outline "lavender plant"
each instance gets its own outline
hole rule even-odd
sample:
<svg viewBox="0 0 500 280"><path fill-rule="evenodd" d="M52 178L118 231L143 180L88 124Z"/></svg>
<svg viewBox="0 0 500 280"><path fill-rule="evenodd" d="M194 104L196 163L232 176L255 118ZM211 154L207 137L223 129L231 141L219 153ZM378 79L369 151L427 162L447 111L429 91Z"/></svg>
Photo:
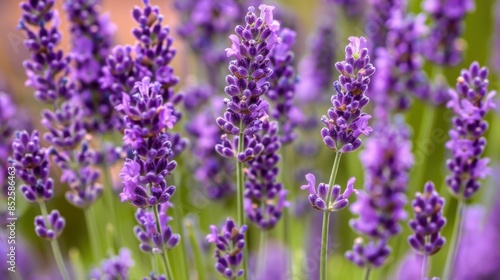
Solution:
<svg viewBox="0 0 500 280"><path fill-rule="evenodd" d="M449 133L450 139L445 145L451 152L453 157L447 160L446 165L451 174L447 176L446 181L450 191L458 200L457 210L454 233L445 271L445 277L452 277L457 245L460 241L460 236L464 204L464 201L469 200L481 187L481 179L485 179L490 173L488 166L489 159L482 157L486 144L484 134L488 127L488 123L484 118L488 111L495 107L492 98L496 95L495 91L488 92L489 82L487 78L489 69L480 66L477 62L473 62L468 69L463 69L457 81L456 90L450 90L450 98L447 107L452 109L455 115L452 120L453 126Z"/></svg>
<svg viewBox="0 0 500 280"><path fill-rule="evenodd" d="M342 154L354 151L361 146L362 142L359 136L363 134L367 135L373 130L367 125L371 116L361 111L369 100L364 94L368 87L371 75L376 71L371 63L366 46L366 38L349 37L349 44L346 48L345 60L334 64L340 73L339 80L334 82L335 95L331 97L332 106L328 111L328 115L321 118L325 126L321 131L324 144L336 153L328 185L320 183L316 189L316 180L313 174L306 175L309 184L301 187L310 193L309 200L314 208L324 212L323 216L321 252L320 259L320 280L328 279L326 266L329 220L330 212L340 210L346 207L349 203L348 199L354 190L354 177L349 180L345 191L341 194L341 189L340 185L334 185Z"/></svg>
<svg viewBox="0 0 500 280"><path fill-rule="evenodd" d="M408 223L414 234L408 238L408 242L413 249L418 253L423 255L421 275L423 278L427 277L428 269L428 258L436 253L444 246L446 239L439 234L446 223L446 218L443 218L442 213L442 209L444 205L444 200L435 189L433 182L427 182L424 187L424 193L417 193L414 200L412 201L412 205L415 218Z"/></svg>
<svg viewBox="0 0 500 280"><path fill-rule="evenodd" d="M356 239L352 250L345 253L346 258L358 266L365 268L366 275L370 274L371 269L380 267L384 264L391 251L387 243L389 238L393 237L401 232L400 222L406 218L407 214L404 208L406 201L405 193L408 185L409 170L413 164L413 157L411 153L411 144L408 129L402 124L385 126L380 122L375 128L376 131L366 143L366 148L361 154L361 161L365 170L365 190L360 192L357 202L351 206L351 211L359 217L350 221L351 227L358 233L368 237L370 241L365 244L362 238Z"/></svg>
<svg viewBox="0 0 500 280"><path fill-rule="evenodd" d="M244 223L244 184L243 163L257 157L264 149L264 145L257 139L256 134L262 129L263 123L267 116L268 103L261 97L269 90L270 84L267 80L272 74L269 56L275 44L279 39L277 33L280 25L273 17L274 6L260 5L261 17L256 16L254 8L250 7L245 19L246 26L237 25L235 29L236 34L230 36L232 43L231 48L226 48L227 56L237 58L229 63L229 69L231 74L226 76L227 86L224 91L231 97L223 100L227 107L223 117L216 118L217 123L225 133L233 135L232 143L226 134L222 135L221 143L216 145L217 152L225 157L236 159L237 195L237 220L240 225ZM244 276L247 277L247 268L245 260L243 266Z"/></svg>

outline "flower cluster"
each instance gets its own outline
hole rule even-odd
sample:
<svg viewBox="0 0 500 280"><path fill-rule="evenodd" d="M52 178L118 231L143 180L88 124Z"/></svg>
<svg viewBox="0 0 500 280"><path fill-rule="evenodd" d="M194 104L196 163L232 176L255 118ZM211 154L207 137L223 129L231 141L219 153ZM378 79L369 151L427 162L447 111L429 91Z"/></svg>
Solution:
<svg viewBox="0 0 500 280"><path fill-rule="evenodd" d="M294 130L303 120L304 117L299 108L294 105L295 87L297 79L295 74L293 62L294 58L294 54L292 48L295 42L296 32L285 27L280 33L281 43L275 46L270 57L273 73L269 79L271 86L266 94L272 106L270 116L279 122L282 131L280 137L281 144L290 144L297 136Z"/></svg>
<svg viewBox="0 0 500 280"><path fill-rule="evenodd" d="M403 12L406 7L406 1L396 0L369 0L370 7L366 21L366 28L370 43L370 49L375 51L375 64L379 69L379 65L376 62L377 55L376 52L379 47L386 47L387 35L391 28L388 23L393 14Z"/></svg>
<svg viewBox="0 0 500 280"><path fill-rule="evenodd" d="M218 231L218 227L212 225L210 228L211 232L206 238L208 242L216 244L215 257L217 260L215 267L216 270L228 279L235 279L243 275L244 273L243 269L238 269L243 260L243 249L245 246L244 235L247 230L247 226L243 225L239 229L231 218L227 218L226 222L221 228L220 234Z"/></svg>
<svg viewBox="0 0 500 280"><path fill-rule="evenodd" d="M132 30L132 34L137 41L134 47L128 46L116 46L111 52L107 59L107 64L103 69L103 75L99 81L103 87L112 89L111 103L115 106L123 106L122 109L127 109L125 104L127 97L131 99L143 89L135 85L146 77L157 86L154 90L157 100L162 99L164 110L159 115L160 121L169 123L169 130L181 118L181 114L176 105L182 101L182 95L175 94L174 89L179 80L175 75L170 64L177 51L172 47L173 39L170 35L170 30L168 26L163 26L163 16L157 6L151 6L148 0L143 0L145 8L133 7L132 16L139 26ZM177 155L187 147L187 141L178 134L170 131L164 131L171 137L173 156ZM148 123L147 119L156 114L151 111L144 115L145 123L150 128L156 130L160 124ZM147 133L145 128L136 127L132 133L138 133L137 136ZM130 116L137 117L142 111L129 112ZM149 104L148 108L160 105L156 104ZM134 142L133 138L126 141L130 141ZM118 127L122 128L123 124Z"/></svg>
<svg viewBox="0 0 500 280"><path fill-rule="evenodd" d="M331 97L332 106L328 111L327 116L324 115L321 120L325 125L321 132L325 145L336 152L347 153L355 150L361 146L362 142L358 137L362 134L368 135L372 130L368 123L371 116L361 111L365 105L369 103L369 98L364 94L368 87L370 81L370 77L375 71L368 54L367 43L365 38L349 37L350 44L346 47L346 53L345 60L341 62L337 62L335 66L340 73L339 80L334 82L334 88L336 93Z"/></svg>
<svg viewBox="0 0 500 280"><path fill-rule="evenodd" d="M346 259L347 259L356 265L360 267L378 267L382 266L389 255L391 251L387 244L386 240L378 240L374 241L372 240L366 243L364 241L360 236L355 240L352 251L347 251L345 255Z"/></svg>
<svg viewBox="0 0 500 280"><path fill-rule="evenodd" d="M129 272L130 268L134 265L134 261L132 258L130 250L126 248L121 248L118 255L116 255L102 261L100 269L97 268L92 271L91 274L92 279L129 279Z"/></svg>
<svg viewBox="0 0 500 280"><path fill-rule="evenodd" d="M257 17L254 12L254 8L250 7L245 19L246 23L245 27L238 25L235 29L236 34L231 35L232 47L226 49L227 57L233 56L237 59L230 61L229 68L231 74L226 76L226 83L225 92L231 97L224 100L227 107L223 117L217 118L217 123L226 133L234 135L243 134L248 135L252 135L259 131L262 124L262 119L267 116L266 112L268 107L268 103L260 97L268 91L270 84L267 80L271 75L273 71L270 67L270 61L269 56L275 44L279 39L277 32L280 26L278 22L273 19L273 11L274 7L270 6L262 5L258 8L262 11L260 17Z"/></svg>
<svg viewBox="0 0 500 280"><path fill-rule="evenodd" d="M109 99L111 89L103 88L97 80L103 75L102 69L105 65L105 60L111 50L112 38L116 28L110 21L108 15L103 15L99 13L99 5L102 0L70 0L64 2L64 8L71 24L70 29L71 33L72 49L70 54L75 67L71 73L75 82L77 83L78 95L83 105L85 120L85 128L89 131L106 132L114 129L114 111Z"/></svg>
<svg viewBox="0 0 500 280"><path fill-rule="evenodd" d="M330 190L330 186L324 183L320 183L317 187L316 184L316 177L310 173L305 176L309 184L301 186L301 190L306 190L310 193L308 198L312 206L316 209L322 211L338 211L343 209L347 207L349 203L348 199L353 192L357 193L357 190L354 189L354 183L356 179L352 177L348 180L346 188L342 194L340 185L334 185ZM329 192L331 192L331 200L326 202Z"/></svg>
<svg viewBox="0 0 500 280"><path fill-rule="evenodd" d="M485 66L481 68L477 62L473 62L468 70L463 69L459 78L457 79L456 90L450 90L451 98L446 105L456 114L452 119L453 127L449 133L451 139L446 143L446 147L452 152L453 156L451 159L447 160L446 164L451 173L446 179L448 185L453 194L461 199L470 199L477 191L481 185L479 179L483 179L491 172L487 165L490 159L481 157L485 148L486 140L483 136L488 127L488 123L484 118L486 114L491 108L496 108L492 99L496 93L495 91L488 92L488 88L489 82L487 78L488 70Z"/></svg>
<svg viewBox="0 0 500 280"><path fill-rule="evenodd" d="M432 16L433 22L430 32L425 42L424 55L433 62L440 65L457 65L462 59L462 53L466 44L460 37L463 32L464 19L467 13L475 9L475 4L473 0L426 0L423 4L423 9Z"/></svg>
<svg viewBox="0 0 500 280"><path fill-rule="evenodd" d="M365 188L360 192L357 202L352 205L351 211L359 217L350 221L351 227L358 233L368 237L374 242L363 245L359 240L354 244L352 252L345 254L347 258L355 264L361 266L360 259L366 258L367 262L362 264L377 267L382 265L385 259L389 254L390 248L381 248L387 245L387 239L401 232L400 221L406 219L407 214L404 209L406 202L405 192L409 181L409 171L413 163L413 157L411 153L411 143L406 127L401 124L394 126L388 126L380 125L376 127L376 132L366 143L366 148L361 155L361 161L366 171L365 176ZM379 255L376 259L372 259L366 255L363 257L359 255L365 252L371 255L373 246L385 254Z"/></svg>
<svg viewBox="0 0 500 280"><path fill-rule="evenodd" d="M401 10L394 10L390 18L387 23L388 29L385 47L377 49L377 57L374 64L377 65L377 72L374 76L374 82L372 92L373 99L377 107L377 112L380 118L386 118L390 111L403 111L409 108L411 101L410 96L413 94L420 98L428 98L429 84L426 74L423 70L423 62L420 53L421 49L420 40L425 30L425 18L423 14L419 15L415 17L410 15L404 16Z"/></svg>
<svg viewBox="0 0 500 280"><path fill-rule="evenodd" d="M446 223L446 218L443 218L442 213L442 209L444 205L444 200L435 189L433 182L427 182L424 187L424 193L417 193L412 203L413 210L415 218L409 221L409 225L414 234L408 238L408 242L415 251L423 255L432 255L438 252L445 243L445 238L439 234Z"/></svg>
<svg viewBox="0 0 500 280"><path fill-rule="evenodd" d="M259 156L248 162L248 167L246 171L245 197L244 208L248 219L264 230L273 229L281 217L283 212L283 208L288 206L286 199L287 192L283 187L281 183L276 182L277 176L279 172L277 165L281 157L277 153L281 145L278 136L278 123L275 121L271 122L267 119L263 124L263 129L258 141L264 146L264 150Z"/></svg>
<svg viewBox="0 0 500 280"><path fill-rule="evenodd" d="M36 216L34 221L35 229L36 234L40 237L49 240L53 240L57 238L62 232L65 226L65 220L60 214L57 210L52 210L52 212L46 216L42 215Z"/></svg>
<svg viewBox="0 0 500 280"><path fill-rule="evenodd" d="M147 253L159 254L165 251L167 251L175 247L179 242L181 238L179 234L173 234L171 227L167 224L173 219L167 215L167 210L171 205L168 201L157 206L152 207L158 207L158 211L159 221L155 216L155 212L146 211L145 209L139 208L136 213L136 219L139 225L134 228L135 235L141 243L139 247L143 251Z"/></svg>
<svg viewBox="0 0 500 280"><path fill-rule="evenodd" d="M92 167L92 161L87 157L94 152L90 151L84 139L87 133L83 120L82 101L77 94L76 84L70 79L69 56L65 56L61 50L57 50L61 37L58 27L59 23L58 15L53 9L54 1L49 0L42 2L23 2L21 6L23 14L18 27L28 35L25 44L32 55L31 59L25 61L24 65L28 78L26 84L36 90L35 95L39 100L53 106L54 110L44 109L41 122L49 131L43 136L52 146L51 153L62 171L61 181L69 183L70 189L66 196L71 203L80 207L87 207L101 195L100 187L95 184L100 174Z"/></svg>

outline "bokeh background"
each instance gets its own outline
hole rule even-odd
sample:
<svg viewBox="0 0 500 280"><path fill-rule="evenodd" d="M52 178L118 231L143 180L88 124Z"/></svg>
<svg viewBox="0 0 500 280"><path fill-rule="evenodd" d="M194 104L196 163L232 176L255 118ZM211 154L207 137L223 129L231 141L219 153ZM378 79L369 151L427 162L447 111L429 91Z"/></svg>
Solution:
<svg viewBox="0 0 500 280"><path fill-rule="evenodd" d="M18 0L1 0L0 6L0 81L22 110L21 114L29 117L33 126L43 131L39 124L41 104L33 99L33 90L24 86L25 74L21 62L30 56L22 43L24 35L15 28L21 13ZM452 117L445 107L438 108L430 139L420 139L421 128L426 120L424 104L416 99L405 118L413 130L413 148L416 159L415 170L422 168L422 172L413 171L408 192L409 196L422 187L414 182L434 181L441 194L449 197L444 180L446 175L445 160L448 155L444 148ZM494 0L476 0L476 10L467 16L464 37L466 48L463 64L448 68L443 71L449 83L453 88L461 68L468 66L474 60L483 65L491 65L492 36L500 31L494 27ZM56 197L49 204L49 209L58 209L66 217L67 225L60 239L63 254L82 259L84 271L91 268L88 261L90 254L83 215L65 201L63 195L65 187L60 185ZM209 224L219 224L227 214L232 202L211 202L197 193L197 186L188 173L181 175L182 187L182 209L186 215L192 215L199 225L198 238L207 235ZM35 205L27 205L22 197L18 195L18 236L26 247L30 248L33 268L39 271L39 279L51 274L52 260L49 244L35 236L32 220L39 210ZM356 235L348 226L348 220L353 216L348 210L335 214L332 233L334 244L333 257L329 257L330 279L360 279L362 271L343 258L343 253L350 248ZM311 34L320 17L334 17L318 9L320 1L284 0L278 3L293 14L298 37L296 51L297 61L303 57ZM188 47L175 35L175 28L179 20L171 0L152 0L152 4L159 5L165 17L165 22L172 27L178 53L172 64L176 72L181 78L180 89L186 81L195 79L197 65L193 61ZM102 0L102 10L109 12L111 20L117 27L116 44L134 44L130 31L135 26L129 14L134 5L141 5L140 0ZM311 212L295 218L291 228L293 243L293 256L297 266L293 270L308 270L307 266L315 266L307 261L305 251L315 249L309 245L311 222L319 217L319 213ZM286 176L294 177L301 166L316 171L323 181L327 179L334 155L321 144L319 155L313 160L305 160L293 155L293 147L288 148ZM375 271L372 279L387 279L398 268L398 263L410 249L405 242L410 230L405 224L403 233L390 241L394 251L385 267ZM102 225L100 232L103 236L121 235L127 245L135 250L138 245L132 232L134 208L128 205L120 205L120 217L123 222L120 232ZM337 28L338 54L342 53L348 37L365 35L365 26L344 15L335 19ZM490 128L487 133L488 143L486 153L492 160L492 167L498 166L500 155L500 117L497 111L489 115ZM344 156L337 181L342 183L352 176L358 177L357 188L362 188L363 171L359 159L359 152ZM497 171L485 182L484 186L471 203L491 204L500 185L500 178ZM131 278L136 279L147 273L149 259L135 251L133 256L136 262ZM446 204L444 214L449 219L443 235L450 241L456 203L455 199L450 199ZM432 275L440 275L449 246L433 257ZM67 25L62 9L62 0L56 0L56 7L62 12L63 49L69 52ZM490 76L490 89L500 90L500 73L492 72ZM301 134L302 142L321 142L319 131L315 133ZM410 4L410 10L417 13L421 11L421 1L412 0ZM305 181L299 178L290 183L289 188L299 188ZM256 248L258 236L251 236L251 248ZM319 119L327 106L316 109ZM114 169L116 183L119 168L119 164ZM296 192L307 201L307 194ZM428 157L423 168L422 161L423 157ZM207 260L209 270L213 260ZM316 245L319 249L319 234ZM174 262L180 260L174 256ZM430 72L430 64L426 69Z"/></svg>

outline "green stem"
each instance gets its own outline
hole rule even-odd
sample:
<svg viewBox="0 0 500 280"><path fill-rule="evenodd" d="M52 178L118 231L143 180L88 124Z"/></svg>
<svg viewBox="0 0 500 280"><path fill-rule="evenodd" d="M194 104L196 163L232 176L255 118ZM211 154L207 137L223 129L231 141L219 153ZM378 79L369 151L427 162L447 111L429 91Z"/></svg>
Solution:
<svg viewBox="0 0 500 280"><path fill-rule="evenodd" d="M77 248L73 248L69 250L69 258L73 269L73 273L75 277L75 280L84 280L85 270L83 264L83 262L81 258L80 253Z"/></svg>
<svg viewBox="0 0 500 280"><path fill-rule="evenodd" d="M91 208L88 208L84 210L84 215L85 217L88 234L91 245L91 247L93 258L96 263L99 261L99 252L98 254L99 248L98 241L98 236L95 225L94 221L94 217L91 212Z"/></svg>
<svg viewBox="0 0 500 280"><path fill-rule="evenodd" d="M174 223L182 237L184 235L183 232L184 231L183 222L184 213L182 206L183 205L182 201L183 183L182 183L184 179L183 174L183 170L181 170L181 173L173 178L175 180L176 178L176 193L173 199L173 204L178 206L173 208L174 214ZM187 254L187 250L186 243L181 239L179 243L180 249L175 252L177 254L171 259L180 263L173 262L176 268L182 267L182 269L177 270L183 273L178 277L184 279L189 279L189 272ZM178 163L179 166L184 166L179 158Z"/></svg>
<svg viewBox="0 0 500 280"><path fill-rule="evenodd" d="M167 253L165 249L163 249L161 254L163 261L164 265L166 268L167 278L168 280L172 280L174 279L172 270L170 266L170 263L168 259ZM160 222L159 211L158 213L158 208L157 206L153 206L154 213L157 221L156 225L158 233L159 232L161 232Z"/></svg>
<svg viewBox="0 0 500 280"><path fill-rule="evenodd" d="M462 229L462 224L464 208L464 204L463 200L459 198L457 206L456 215L456 219L454 225L453 234L450 246L450 250L448 252L447 259L444 272L443 279L451 279L453 269L455 264L456 258L458 251L458 246L460 241Z"/></svg>
<svg viewBox="0 0 500 280"><path fill-rule="evenodd" d="M160 274L157 262L156 256L153 252L151 255L151 260L152 268L153 272Z"/></svg>
<svg viewBox="0 0 500 280"><path fill-rule="evenodd" d="M327 209L325 210L323 215L322 232L321 252L320 259L320 280L327 280L327 262L328 240L328 231L329 227L330 213L329 209L332 191L333 186L336 179L336 177L339 166L342 153L338 152L336 154L329 181L329 187L327 195L326 201L325 201Z"/></svg>
<svg viewBox="0 0 500 280"><path fill-rule="evenodd" d="M364 271L364 275L363 278L364 280L368 280L370 279L371 269L372 268L366 267Z"/></svg>
<svg viewBox="0 0 500 280"><path fill-rule="evenodd" d="M50 241L50 242L56 264L64 280L69 280L70 278L69 274L64 264L64 263L57 239L54 239ZM41 212L46 224L46 226L50 228L51 226L48 220L48 214L46 206L44 202L40 202L39 204L40 206Z"/></svg>
<svg viewBox="0 0 500 280"><path fill-rule="evenodd" d="M166 268L167 278L168 280L172 280L174 279L172 269L170 265L170 264L167 253L166 251L162 251L164 252L161 254L164 264L165 262Z"/></svg>
<svg viewBox="0 0 500 280"><path fill-rule="evenodd" d="M204 261L204 257L193 225L191 221L190 220L186 220L185 224L186 228L193 252L197 274L197 279L200 280L206 280L207 278L206 271L206 267Z"/></svg>
<svg viewBox="0 0 500 280"><path fill-rule="evenodd" d="M416 148L421 150L419 152L422 157L419 165L415 170L414 182L414 189L418 189L422 186L424 182L427 169L427 160L430 155L425 144L430 138L431 132L434 125L436 114L437 109L434 105L430 104L425 104L423 115L419 131L419 135L418 140L416 144Z"/></svg>
<svg viewBox="0 0 500 280"><path fill-rule="evenodd" d="M108 166L103 166L102 169L103 169L104 181L104 197L107 209L109 212L109 219L112 225L119 231L120 229L118 224L118 220L116 216L116 210L114 200L113 185L113 181Z"/></svg>
<svg viewBox="0 0 500 280"><path fill-rule="evenodd" d="M283 211L283 241L285 248L291 248L291 244L289 232L290 230L290 209L286 207ZM283 176L285 170L288 170L285 165L286 165L286 145L281 150L281 158L279 162L279 168L280 172L279 173L280 182L282 183L283 189L287 190L287 184L285 181L285 176ZM291 254L286 254L286 275L293 275L292 270L292 259ZM287 196L291 196L290 189Z"/></svg>
<svg viewBox="0 0 500 280"><path fill-rule="evenodd" d="M241 227L245 222L243 204L244 186L243 163L236 158L237 163L236 168L237 186L237 210L238 226ZM245 234L244 241L246 245L243 250L244 258L242 262L243 272L242 276L244 280L248 280L248 264L247 260L248 256L248 244L247 239ZM244 142L243 128L242 121L240 121L239 131L239 135L238 148L236 156L243 152Z"/></svg>

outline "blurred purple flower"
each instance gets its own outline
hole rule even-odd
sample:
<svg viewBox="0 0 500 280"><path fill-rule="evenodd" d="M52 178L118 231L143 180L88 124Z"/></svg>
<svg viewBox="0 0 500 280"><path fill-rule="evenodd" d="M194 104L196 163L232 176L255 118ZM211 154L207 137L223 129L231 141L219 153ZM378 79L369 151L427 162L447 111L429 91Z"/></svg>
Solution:
<svg viewBox="0 0 500 280"><path fill-rule="evenodd" d="M116 255L102 261L100 269L98 268L94 269L91 274L92 279L111 280L125 279L129 279L129 270L134 264L129 248L121 248L118 255Z"/></svg>

